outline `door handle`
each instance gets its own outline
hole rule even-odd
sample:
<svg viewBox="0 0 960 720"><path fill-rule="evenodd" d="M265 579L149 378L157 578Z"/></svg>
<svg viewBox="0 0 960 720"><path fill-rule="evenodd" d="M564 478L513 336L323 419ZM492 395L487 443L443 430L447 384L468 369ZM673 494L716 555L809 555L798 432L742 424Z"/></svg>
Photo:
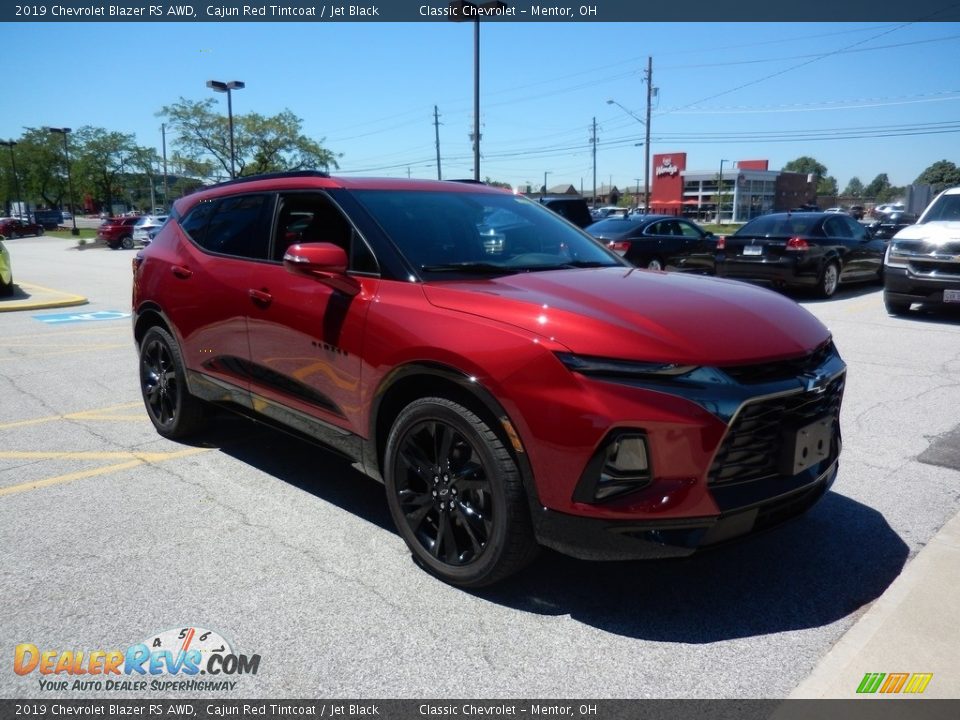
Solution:
<svg viewBox="0 0 960 720"><path fill-rule="evenodd" d="M173 265L171 268L171 272L177 277L183 279L187 279L193 276L193 271L183 266Z"/></svg>
<svg viewBox="0 0 960 720"><path fill-rule="evenodd" d="M258 305L267 306L272 302L272 296L268 291L253 289L249 289L248 292L249 297Z"/></svg>

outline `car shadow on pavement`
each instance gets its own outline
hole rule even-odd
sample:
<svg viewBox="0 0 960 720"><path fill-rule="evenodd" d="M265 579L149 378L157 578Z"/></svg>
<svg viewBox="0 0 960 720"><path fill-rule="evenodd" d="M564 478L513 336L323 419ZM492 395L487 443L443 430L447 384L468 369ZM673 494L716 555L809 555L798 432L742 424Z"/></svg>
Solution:
<svg viewBox="0 0 960 720"><path fill-rule="evenodd" d="M774 530L680 560L620 562L584 562L545 549L531 566L497 586L471 592L475 597L523 612L569 616L575 620L617 635L667 642L704 643L822 626L849 616L879 597L900 573L908 555L908 547L876 510L831 491L807 514ZM300 439L227 413L218 417L204 443L396 535L382 485L355 470L346 458Z"/></svg>
<svg viewBox="0 0 960 720"><path fill-rule="evenodd" d="M199 439L204 446L214 447L246 464L339 507L352 514L390 532L396 533L387 505L383 485L354 469L348 459L333 451L265 425L225 411L217 411L210 430Z"/></svg>
<svg viewBox="0 0 960 720"><path fill-rule="evenodd" d="M528 612L566 616L607 632L639 639L685 643L705 643L817 627L843 619L878 598L900 573L908 556L908 547L876 510L831 491L804 516L768 532L679 560L624 562L584 562L548 551L528 571L502 586L479 593L484 599Z"/></svg>

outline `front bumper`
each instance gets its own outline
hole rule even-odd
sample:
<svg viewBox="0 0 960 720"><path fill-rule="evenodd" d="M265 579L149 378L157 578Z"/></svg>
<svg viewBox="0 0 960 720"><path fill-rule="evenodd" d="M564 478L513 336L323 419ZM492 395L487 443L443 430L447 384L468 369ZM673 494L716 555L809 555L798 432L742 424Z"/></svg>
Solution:
<svg viewBox="0 0 960 720"><path fill-rule="evenodd" d="M570 556L587 560L638 560L689 556L698 549L715 545L774 527L802 514L815 504L832 485L838 472L838 460L834 459L825 470L791 488L784 487L777 494L752 503L735 507L716 516L709 517L639 521L614 521L568 515L543 508L533 518L536 535L540 544ZM717 489L718 501L722 506L726 492Z"/></svg>
<svg viewBox="0 0 960 720"><path fill-rule="evenodd" d="M914 272L907 267L885 266L884 271L884 295L887 300L897 302L920 303L937 305L942 304L956 307L960 307L959 303L944 303L944 290L960 290L960 267L957 268L957 274L919 274Z"/></svg>

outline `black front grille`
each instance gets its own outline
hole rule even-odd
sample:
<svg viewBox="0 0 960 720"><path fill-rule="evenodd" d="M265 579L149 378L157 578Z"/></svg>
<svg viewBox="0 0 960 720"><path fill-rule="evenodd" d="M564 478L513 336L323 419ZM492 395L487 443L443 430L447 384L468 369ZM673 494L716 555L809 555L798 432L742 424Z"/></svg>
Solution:
<svg viewBox="0 0 960 720"><path fill-rule="evenodd" d="M910 267L913 272L917 274L928 275L932 274L960 276L960 262L944 262L940 261L914 260L910 262Z"/></svg>
<svg viewBox="0 0 960 720"><path fill-rule="evenodd" d="M796 377L805 373L810 373L821 367L827 359L837 353L832 341L827 341L808 355L799 358L749 365L721 367L722 371L738 382L745 384L753 384L778 381Z"/></svg>
<svg viewBox="0 0 960 720"><path fill-rule="evenodd" d="M746 403L736 416L716 456L708 474L708 484L715 485L748 482L778 475L785 438L789 430L798 428L824 417L833 417L838 428L840 406L844 387L844 377L840 376L829 383L824 392L803 392ZM828 464L836 459L839 449L838 431L834 438L830 456L824 463Z"/></svg>

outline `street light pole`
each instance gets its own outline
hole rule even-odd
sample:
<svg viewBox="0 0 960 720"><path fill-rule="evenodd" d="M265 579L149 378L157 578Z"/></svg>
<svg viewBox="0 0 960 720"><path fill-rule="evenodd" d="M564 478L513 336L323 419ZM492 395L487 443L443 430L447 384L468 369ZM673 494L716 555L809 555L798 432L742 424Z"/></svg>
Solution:
<svg viewBox="0 0 960 720"><path fill-rule="evenodd" d="M163 187L164 209L165 211L169 210L168 192L167 161L166 149L165 130L165 124L161 124L162 142L163 170Z"/></svg>
<svg viewBox="0 0 960 720"><path fill-rule="evenodd" d="M74 236L79 236L79 231L76 225L76 214L73 199L72 177L71 173L68 143L68 134L72 131L71 128L59 128L47 127L48 132L56 134L61 134L63 138L68 184L69 201L72 224L71 234Z"/></svg>
<svg viewBox="0 0 960 720"><path fill-rule="evenodd" d="M544 178L543 193L544 197L547 193L547 177L549 173L549 171L545 171L544 174Z"/></svg>
<svg viewBox="0 0 960 720"><path fill-rule="evenodd" d="M507 7L506 3L496 0L484 3L475 3L468 0L455 0L449 3L450 14L449 19L456 22L474 17L474 95L473 130L472 134L474 162L474 180L480 182L480 142L481 138L480 125L480 8L491 12Z"/></svg>
<svg viewBox="0 0 960 720"><path fill-rule="evenodd" d="M230 154L230 167L231 179L236 178L235 165L234 132L232 109L232 90L245 88L245 83L241 81L232 81L226 82L210 80L206 84L207 87L212 89L216 92L226 92L228 100L228 118L229 132Z"/></svg>
<svg viewBox="0 0 960 720"><path fill-rule="evenodd" d="M727 159L720 159L720 167L718 181L717 208L717 213L716 222L719 226L721 222L722 203L723 197L722 193L723 171L723 166Z"/></svg>
<svg viewBox="0 0 960 720"><path fill-rule="evenodd" d="M649 196L650 188L649 165L649 123L615 100L608 99L606 104L616 105L646 128L646 140L641 143L636 143L635 146L643 145L645 148L645 156L644 179L645 184L644 203L644 207L645 211L649 211Z"/></svg>
<svg viewBox="0 0 960 720"><path fill-rule="evenodd" d="M15 155L13 149L17 143L12 140L7 141L0 141L0 146L4 146L9 147L14 182L14 190L20 204L17 214L19 216L22 214L23 204L22 198L20 198L20 192L18 180L18 176L15 161ZM12 202L11 204L11 215L12 213Z"/></svg>

